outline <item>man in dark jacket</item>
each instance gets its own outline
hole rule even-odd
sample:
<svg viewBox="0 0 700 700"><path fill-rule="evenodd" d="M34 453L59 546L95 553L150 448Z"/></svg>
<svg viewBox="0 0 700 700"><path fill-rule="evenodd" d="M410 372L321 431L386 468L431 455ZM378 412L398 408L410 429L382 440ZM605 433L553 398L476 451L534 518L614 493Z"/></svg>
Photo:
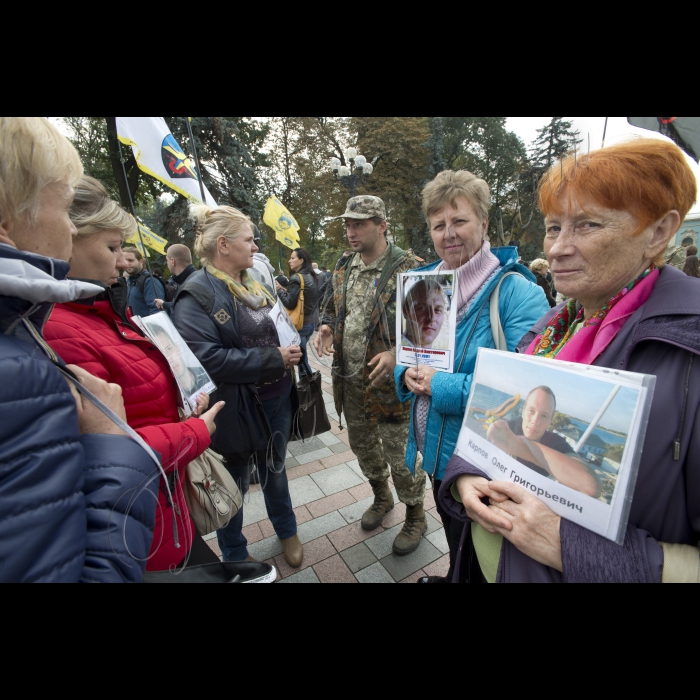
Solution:
<svg viewBox="0 0 700 700"><path fill-rule="evenodd" d="M168 268L172 276L167 285L171 290L171 297L173 299L179 289L196 270L193 264L191 251L185 245L177 244L170 247L166 253ZM173 302L164 300L166 298L159 298L155 300L155 304L158 309L163 310L171 317L173 308Z"/></svg>
<svg viewBox="0 0 700 700"><path fill-rule="evenodd" d="M145 451L86 399L74 394L57 366L62 363L44 342L40 332L55 304L92 296L101 289L91 284L65 281L75 228L67 215L74 195L73 186L83 172L78 155L65 138L43 117L0 117L0 268L0 416L0 582L98 583L141 582L154 526L158 468ZM106 383L77 368L70 368L87 390L123 418L124 408L120 388Z"/></svg>
<svg viewBox="0 0 700 700"><path fill-rule="evenodd" d="M132 247L124 249L125 259L128 265L127 272L129 276L127 280L129 291L129 306L135 316L146 317L160 312L155 300L163 300L165 296L164 286L155 276L150 274L145 268L145 262L142 254L138 249Z"/></svg>

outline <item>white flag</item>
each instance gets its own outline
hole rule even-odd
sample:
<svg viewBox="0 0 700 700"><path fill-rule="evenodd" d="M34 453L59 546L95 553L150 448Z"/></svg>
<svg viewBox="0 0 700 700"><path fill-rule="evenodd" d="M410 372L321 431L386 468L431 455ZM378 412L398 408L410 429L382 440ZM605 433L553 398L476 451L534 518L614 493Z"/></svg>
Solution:
<svg viewBox="0 0 700 700"><path fill-rule="evenodd" d="M116 117L118 139L132 148L139 168L143 171L192 201L201 202L201 192L198 174L194 163L184 152L171 133L163 117ZM205 187L207 204L214 209L218 204Z"/></svg>

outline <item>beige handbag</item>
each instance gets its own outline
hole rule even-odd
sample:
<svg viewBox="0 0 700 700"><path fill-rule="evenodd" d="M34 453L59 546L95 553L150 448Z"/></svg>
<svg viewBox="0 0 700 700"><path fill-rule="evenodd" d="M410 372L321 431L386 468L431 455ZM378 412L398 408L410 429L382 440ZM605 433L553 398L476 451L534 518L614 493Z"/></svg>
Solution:
<svg viewBox="0 0 700 700"><path fill-rule="evenodd" d="M200 535L206 536L226 527L242 508L243 500L239 489L230 473L219 456L211 450L207 451L187 467L187 478L185 496L191 516Z"/></svg>

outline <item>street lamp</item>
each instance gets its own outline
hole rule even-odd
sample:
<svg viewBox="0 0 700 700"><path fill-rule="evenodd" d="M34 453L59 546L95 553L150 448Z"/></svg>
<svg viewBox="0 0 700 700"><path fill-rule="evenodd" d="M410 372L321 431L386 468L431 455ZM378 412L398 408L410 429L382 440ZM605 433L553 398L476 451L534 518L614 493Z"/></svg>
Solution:
<svg viewBox="0 0 700 700"><path fill-rule="evenodd" d="M333 158L331 161L331 168L336 179L344 185L350 192L351 198L355 197L356 188L358 184L367 185L367 179L372 175L374 168L372 164L368 162L364 156L358 154L358 150L352 147L347 149L344 155L349 166L343 164L339 158Z"/></svg>

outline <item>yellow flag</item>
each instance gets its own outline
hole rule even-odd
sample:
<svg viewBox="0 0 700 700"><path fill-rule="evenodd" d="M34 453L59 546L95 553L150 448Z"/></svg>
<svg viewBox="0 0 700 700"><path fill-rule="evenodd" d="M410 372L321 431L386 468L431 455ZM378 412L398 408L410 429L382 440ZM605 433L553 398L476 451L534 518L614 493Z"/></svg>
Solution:
<svg viewBox="0 0 700 700"><path fill-rule="evenodd" d="M275 231L277 240L288 248L294 250L300 247L299 231L300 227L295 219L292 215L276 197L271 197L267 203L263 221Z"/></svg>
<svg viewBox="0 0 700 700"><path fill-rule="evenodd" d="M157 235L151 230L139 223L138 224L144 244L162 255L166 254L168 243L168 241ZM136 245L140 250L141 246L138 232L125 242Z"/></svg>

